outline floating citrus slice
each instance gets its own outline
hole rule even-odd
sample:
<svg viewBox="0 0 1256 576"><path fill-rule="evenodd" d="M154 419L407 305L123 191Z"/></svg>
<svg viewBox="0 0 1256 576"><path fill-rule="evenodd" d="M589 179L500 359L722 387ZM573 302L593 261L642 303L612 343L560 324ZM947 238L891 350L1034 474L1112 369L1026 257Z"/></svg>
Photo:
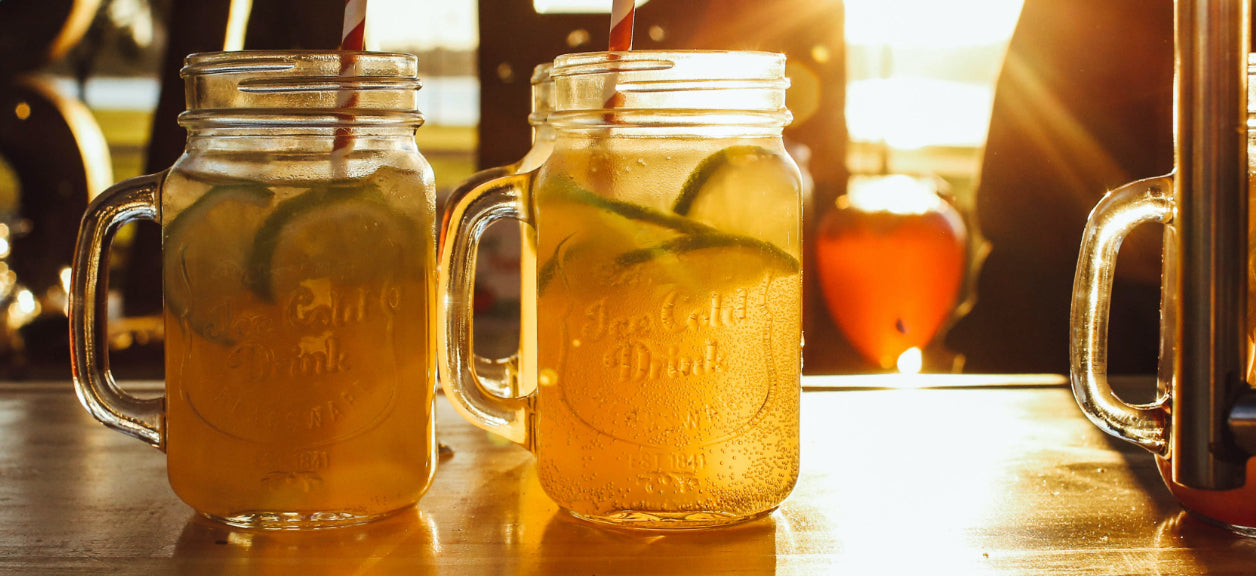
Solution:
<svg viewBox="0 0 1256 576"><path fill-rule="evenodd" d="M232 343L228 324L235 313L253 299L245 287L247 271L246 262L253 240L253 233L264 219L273 194L266 186L251 184L228 184L215 186L186 208L181 211L165 226L163 242L163 286L166 308L175 319L203 337L221 343Z"/></svg>
<svg viewBox="0 0 1256 576"><path fill-rule="evenodd" d="M730 255L738 264L783 275L799 272L798 259L786 251L756 238L725 233L703 226L696 232L681 235L672 229L641 225L644 220L630 219L614 211L584 205L584 214L578 214L576 205L567 207L562 216L586 231L565 233L561 230L550 230L562 238L545 258L537 277L538 288L542 293L554 280L588 286L625 286L645 282L672 281L698 285L704 282L703 275L709 270L705 264L695 264L702 259L720 260Z"/></svg>
<svg viewBox="0 0 1256 576"><path fill-rule="evenodd" d="M314 188L280 203L258 230L247 259L248 275L247 282L251 291L264 301L274 302L278 294L285 294L308 279L327 279L336 285L353 286L377 283L388 277L414 277L421 273L422 258L415 256L423 249L422 236L417 223L397 209L375 185L333 184Z"/></svg>
<svg viewBox="0 0 1256 576"><path fill-rule="evenodd" d="M750 237L716 232L708 232L700 234L681 236L663 243L623 253L616 257L615 262L618 266L625 267L631 266L665 256L675 256L702 250L726 249L758 253L764 259L764 263L771 265L784 274L799 271L799 264L797 258L774 245Z"/></svg>
<svg viewBox="0 0 1256 576"><path fill-rule="evenodd" d="M798 170L788 159L773 151L757 146L731 146L706 157L690 176L673 207L675 213L728 234L757 238L770 244L796 252L800 243L798 222L800 211Z"/></svg>
<svg viewBox="0 0 1256 576"><path fill-rule="evenodd" d="M549 184L553 188L543 196L557 203L568 203L577 206L581 205L612 213L627 220L648 224L682 233L699 233L709 231L710 227L679 215L673 214L620 200L600 196L581 187L569 178L557 177Z"/></svg>
<svg viewBox="0 0 1256 576"><path fill-rule="evenodd" d="M568 179L558 178L539 194L537 213L539 227L547 237L558 238L558 242L543 242L549 252L538 255L542 262L537 277L538 289L543 291L560 271L568 278L577 276L592 280L593 276L600 277L602 282L610 281L610 276L616 273L613 261L616 255L672 239L680 233L698 232L706 228L673 214L599 196L580 187Z"/></svg>
<svg viewBox="0 0 1256 576"><path fill-rule="evenodd" d="M569 180L561 179L546 197L559 199L546 203L540 210L548 221L555 222L558 226L544 225L547 233L563 239L546 259L538 274L538 288L543 290L563 266L569 278L574 270L579 277L598 276L602 282L610 281L611 277L632 274L631 267L660 257L710 249L731 248L759 253L763 257L758 264L767 263L786 273L796 272L799 267L797 256L755 236L728 232L691 218L599 196L580 187ZM793 232L793 246L797 246L797 218L782 218L775 213L771 219L785 222ZM695 190L701 190L701 196L723 194L727 188L722 185L713 192L699 182ZM704 200L697 207L715 206ZM676 276L689 276L688 272L678 270ZM790 198L796 198L796 189L790 189ZM566 234L562 228L573 228ZM718 173L707 171L708 177Z"/></svg>

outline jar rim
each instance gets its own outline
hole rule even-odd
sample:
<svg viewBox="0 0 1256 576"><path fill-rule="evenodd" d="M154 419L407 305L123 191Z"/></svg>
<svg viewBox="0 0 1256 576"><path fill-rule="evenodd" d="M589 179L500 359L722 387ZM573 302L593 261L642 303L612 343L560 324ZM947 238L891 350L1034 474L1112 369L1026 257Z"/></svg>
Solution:
<svg viewBox="0 0 1256 576"><path fill-rule="evenodd" d="M756 79L771 80L784 78L785 54L761 51L707 50L633 50L612 52L585 52L560 55L554 61L551 75L556 78L595 74L645 72L667 72L667 76L676 80L751 80ZM732 70L736 70L737 74L727 74Z"/></svg>
<svg viewBox="0 0 1256 576"><path fill-rule="evenodd" d="M554 64L553 62L545 62L535 66L530 81L531 85L535 85L553 82L552 71Z"/></svg>
<svg viewBox="0 0 1256 576"><path fill-rule="evenodd" d="M779 53L756 51L699 50L657 51L642 50L622 52L588 52L563 55L556 59L551 74L555 81L556 94L552 119L563 127L611 126L637 122L647 125L709 125L720 122L786 125L791 119L785 104L786 90L790 83L785 74L785 56Z"/></svg>
<svg viewBox="0 0 1256 576"><path fill-rule="evenodd" d="M184 78L195 75L243 73L280 73L290 71L316 74L323 72L327 75L343 76L347 73L340 70L345 63L357 64L351 75L363 75L363 71L375 70L376 66L363 66L362 63L392 63L391 69L396 70L402 77L418 79L418 57L412 54L389 52L328 50L302 50L253 50L204 52L188 54L179 75Z"/></svg>
<svg viewBox="0 0 1256 576"><path fill-rule="evenodd" d="M417 106L417 92L422 86L418 73L418 59L415 55L398 53L326 50L256 50L196 53L188 56L181 71L186 91L186 110L179 120L186 128L203 127L262 125L281 126L420 125L423 120Z"/></svg>

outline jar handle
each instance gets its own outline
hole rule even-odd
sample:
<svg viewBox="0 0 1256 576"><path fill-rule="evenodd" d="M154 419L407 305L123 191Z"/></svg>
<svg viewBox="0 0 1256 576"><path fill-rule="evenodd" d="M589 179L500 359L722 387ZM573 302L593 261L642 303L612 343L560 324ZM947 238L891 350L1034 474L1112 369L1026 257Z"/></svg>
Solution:
<svg viewBox="0 0 1256 576"><path fill-rule="evenodd" d="M1070 324L1070 354L1072 389L1079 406L1091 422L1107 433L1162 455L1166 453L1168 444L1167 397L1163 397L1150 404L1130 405L1118 398L1111 388L1107 376L1107 342L1112 283L1120 245L1128 233L1141 224L1152 222L1170 224L1174 213L1173 176L1163 176L1130 183L1108 193L1096 206L1089 217L1082 241L1073 289Z"/></svg>
<svg viewBox="0 0 1256 576"><path fill-rule="evenodd" d="M517 384L517 379L508 378L506 374L518 364L518 353L505 358L495 358L482 356L471 351L470 356L474 372L480 376L480 381L490 392L499 397L508 397L518 393L517 389L492 387ZM454 188L446 201L445 207L451 207L482 184L518 173L518 163L510 165L488 168L477 172ZM451 210L444 210L440 231L440 247L450 240L449 231Z"/></svg>
<svg viewBox="0 0 1256 576"><path fill-rule="evenodd" d="M532 184L532 173L524 173L490 180L451 200L452 204L447 207L445 240L442 244L437 291L439 362L442 386L454 407L471 423L527 447L531 438L530 421L530 396L504 398L492 393L489 388L499 390L518 390L518 359L525 351L497 365L492 374L476 369L493 361L475 361L473 349L473 296L475 264L481 237L490 224L505 218L517 219L529 227L534 226L524 205ZM523 338L520 346L526 346L527 338ZM535 303L521 302L525 307Z"/></svg>
<svg viewBox="0 0 1256 576"><path fill-rule="evenodd" d="M160 222L160 195L166 172L129 179L102 192L88 207L81 223L74 258L68 310L70 321L70 344L75 388L80 401L92 416L109 427L140 439L159 449L164 449L165 398L144 399L133 396L118 387L109 368L107 344L108 316L107 312L109 248L119 226L137 220Z"/></svg>

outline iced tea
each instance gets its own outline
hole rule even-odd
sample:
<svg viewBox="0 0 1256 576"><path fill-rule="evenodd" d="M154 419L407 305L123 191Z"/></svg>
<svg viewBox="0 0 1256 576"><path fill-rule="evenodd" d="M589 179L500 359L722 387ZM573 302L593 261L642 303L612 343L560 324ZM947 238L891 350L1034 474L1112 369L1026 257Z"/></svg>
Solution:
<svg viewBox="0 0 1256 576"><path fill-rule="evenodd" d="M434 469L431 391L434 385L434 360L429 357L429 312L433 306L433 244L433 209L420 212L400 205L406 187L422 180L415 173L382 169L370 178L299 185L188 179L166 186L163 261L166 318L167 444L170 482L178 495L200 512L237 524L269 526L352 523L413 504L429 484Z"/></svg>
<svg viewBox="0 0 1256 576"><path fill-rule="evenodd" d="M622 140L611 143L592 135L562 138L534 185L537 237L532 245L537 298L536 331L536 369L537 379L535 448L541 482L549 495L564 508L591 520L649 527L718 525L767 513L789 494L797 477L801 307L798 173L776 139Z"/></svg>

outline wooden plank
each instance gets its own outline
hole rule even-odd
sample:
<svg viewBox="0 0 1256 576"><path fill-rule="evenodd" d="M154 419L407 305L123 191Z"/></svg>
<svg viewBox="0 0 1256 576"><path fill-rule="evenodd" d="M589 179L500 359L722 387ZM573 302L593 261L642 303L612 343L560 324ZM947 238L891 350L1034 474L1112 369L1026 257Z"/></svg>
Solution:
<svg viewBox="0 0 1256 576"><path fill-rule="evenodd" d="M133 574L196 574L300 572L304 574L755 574L871 573L1056 574L1249 573L1256 560L1256 541L1240 539L1188 517L1163 488L1150 455L1107 438L1079 414L1067 388L922 389L806 392L803 396L803 468L794 494L768 519L724 530L662 535L608 531L568 517L544 495L528 452L499 441L463 422L442 397L438 402L439 435L457 454L441 463L435 481L419 508L361 527L299 533L243 531L200 519L169 490L163 454L90 421L66 382L0 385L0 573ZM127 384L131 389L157 391L157 383Z"/></svg>

